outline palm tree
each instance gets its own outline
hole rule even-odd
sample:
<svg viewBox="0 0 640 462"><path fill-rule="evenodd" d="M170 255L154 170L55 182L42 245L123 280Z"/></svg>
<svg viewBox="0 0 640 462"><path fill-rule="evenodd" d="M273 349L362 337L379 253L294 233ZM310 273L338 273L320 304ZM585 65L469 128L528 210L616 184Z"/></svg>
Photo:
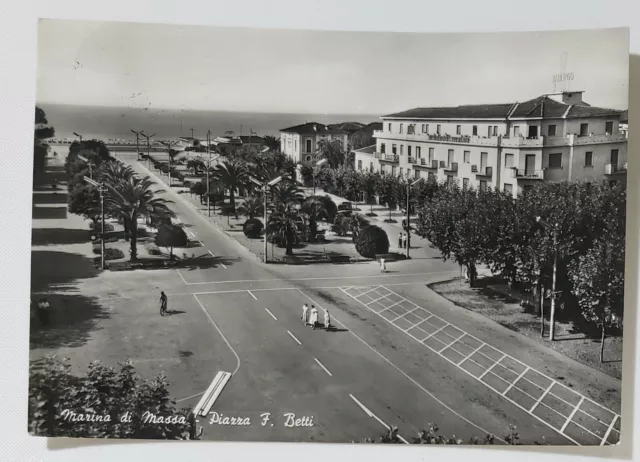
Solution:
<svg viewBox="0 0 640 462"><path fill-rule="evenodd" d="M249 219L254 218L263 212L263 199L258 196L248 196L244 201L239 207L239 211Z"/></svg>
<svg viewBox="0 0 640 462"><path fill-rule="evenodd" d="M132 261L137 259L137 219L142 216L154 219L164 219L176 216L167 205L172 202L158 196L164 192L153 188L155 184L147 177L141 179L134 175L120 180L116 184L106 183L107 191L105 195L105 207L111 215L122 219L130 234L131 242L130 256Z"/></svg>
<svg viewBox="0 0 640 462"><path fill-rule="evenodd" d="M265 146L272 152L279 152L281 147L281 143L280 138L271 135L267 135L263 137Z"/></svg>
<svg viewBox="0 0 640 462"><path fill-rule="evenodd" d="M311 236L314 240L318 230L317 224L318 216L320 216L327 213L326 209L323 203L318 198L314 197L308 197L302 204L300 211L308 217L308 221L309 229Z"/></svg>
<svg viewBox="0 0 640 462"><path fill-rule="evenodd" d="M298 224L299 218L295 210L289 206L280 212L272 214L270 218L266 229L267 235L279 241L277 242L284 242L286 248L285 255L293 255L293 246L299 238L299 233Z"/></svg>
<svg viewBox="0 0 640 462"><path fill-rule="evenodd" d="M317 154L319 158L325 158L328 160L330 167L334 169L341 165L344 165L347 157L342 142L338 140L323 140L318 141L318 149Z"/></svg>
<svg viewBox="0 0 640 462"><path fill-rule="evenodd" d="M300 204L303 198L303 192L292 180L284 180L271 187L271 195L273 204L278 211L282 211L292 206Z"/></svg>
<svg viewBox="0 0 640 462"><path fill-rule="evenodd" d="M230 203L237 219L238 217L237 211L235 207L235 193L237 189L246 187L250 182L250 177L249 170L245 162L236 160L227 160L217 166L214 172L214 176L223 187L229 190L229 195Z"/></svg>
<svg viewBox="0 0 640 462"><path fill-rule="evenodd" d="M206 170L206 166L203 160L199 158L194 158L196 159L190 159L187 163L186 165L188 169L192 170L195 175L196 175L202 170Z"/></svg>

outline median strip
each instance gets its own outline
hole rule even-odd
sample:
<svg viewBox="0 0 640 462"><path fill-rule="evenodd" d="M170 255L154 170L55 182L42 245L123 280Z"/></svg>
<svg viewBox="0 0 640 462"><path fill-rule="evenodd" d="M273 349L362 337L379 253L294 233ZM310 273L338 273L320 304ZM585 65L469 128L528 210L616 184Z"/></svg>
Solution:
<svg viewBox="0 0 640 462"><path fill-rule="evenodd" d="M228 381L231 377L231 373L219 371L214 378L212 382L194 409L194 415L206 417Z"/></svg>

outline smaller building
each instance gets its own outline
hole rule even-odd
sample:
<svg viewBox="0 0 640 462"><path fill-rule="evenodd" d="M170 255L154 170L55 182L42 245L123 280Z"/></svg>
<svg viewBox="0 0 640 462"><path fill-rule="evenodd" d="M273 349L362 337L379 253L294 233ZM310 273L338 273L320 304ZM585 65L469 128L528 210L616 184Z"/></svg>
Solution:
<svg viewBox="0 0 640 462"><path fill-rule="evenodd" d="M310 122L299 125L280 130L281 134L281 151L290 158L293 162L300 163L306 162L314 160L318 149L318 143L322 140L332 141L337 140L341 142L345 149L347 149L348 143L348 134L346 131L315 122Z"/></svg>
<svg viewBox="0 0 640 462"><path fill-rule="evenodd" d="M372 145L359 149L353 151L354 154L355 168L358 171L375 171L374 158L374 154L376 151L376 144L372 144Z"/></svg>

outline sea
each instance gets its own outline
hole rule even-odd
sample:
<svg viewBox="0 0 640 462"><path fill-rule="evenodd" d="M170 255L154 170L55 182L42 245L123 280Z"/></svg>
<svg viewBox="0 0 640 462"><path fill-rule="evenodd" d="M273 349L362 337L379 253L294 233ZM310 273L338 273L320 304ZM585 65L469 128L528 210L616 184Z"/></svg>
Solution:
<svg viewBox="0 0 640 462"><path fill-rule="evenodd" d="M230 131L235 135L246 135L255 134L260 136L271 135L278 137L282 129L312 121L321 124L327 124L343 122L354 122L369 123L379 121L379 115L363 114L312 114L239 112L225 111L203 111L172 109L117 107L80 106L42 103L37 105L45 111L49 124L55 128L55 138L60 139L68 138L76 139L74 132L86 139L100 139L106 141L110 139L127 140L135 140L135 136L130 130L141 131L154 136L155 140L172 139L182 136L193 136L199 139L206 139L206 132L210 130L213 136L223 136Z"/></svg>

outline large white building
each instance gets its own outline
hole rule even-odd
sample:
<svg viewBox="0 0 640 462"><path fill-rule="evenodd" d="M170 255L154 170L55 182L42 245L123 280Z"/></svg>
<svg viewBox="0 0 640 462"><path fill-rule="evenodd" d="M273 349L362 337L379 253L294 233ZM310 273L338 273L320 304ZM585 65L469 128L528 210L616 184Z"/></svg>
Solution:
<svg viewBox="0 0 640 462"><path fill-rule="evenodd" d="M418 108L383 116L383 129L373 133L376 140L375 149L356 150L356 168L360 170L370 169L413 178L432 177L451 182L457 179L462 186L484 187L488 186L516 193L541 181L591 181L605 177L613 180L626 173L627 153L627 138L619 129L621 111L591 106L582 100L582 92L564 92L544 95L521 103L474 105L451 107Z"/></svg>
<svg viewBox="0 0 640 462"><path fill-rule="evenodd" d="M323 139L328 141L339 140L342 144L345 150L348 145L348 133L336 127L327 126L316 122L310 122L280 130L281 134L281 151L289 157L293 161L297 163L302 163L314 160L318 149L318 142Z"/></svg>

